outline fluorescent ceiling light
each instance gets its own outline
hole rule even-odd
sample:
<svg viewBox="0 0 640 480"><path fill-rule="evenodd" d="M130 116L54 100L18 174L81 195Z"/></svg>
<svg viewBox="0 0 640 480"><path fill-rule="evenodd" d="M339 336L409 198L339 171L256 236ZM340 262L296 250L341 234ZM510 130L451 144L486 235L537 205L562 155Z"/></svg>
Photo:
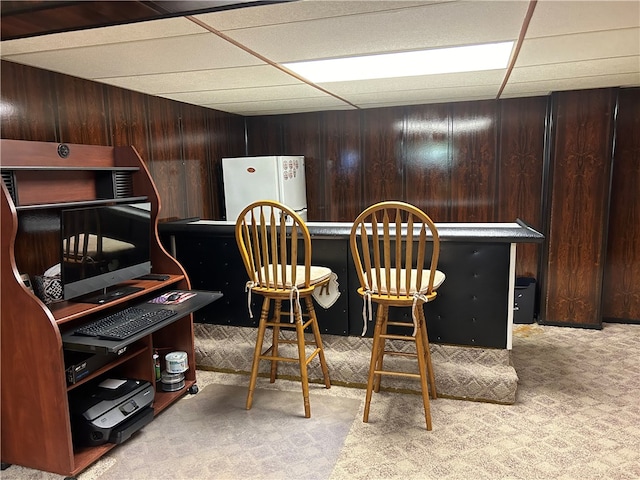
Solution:
<svg viewBox="0 0 640 480"><path fill-rule="evenodd" d="M282 65L312 82L319 83L414 76L499 69L506 69L514 42L504 42L500 43L454 47L448 48L344 58L287 63Z"/></svg>

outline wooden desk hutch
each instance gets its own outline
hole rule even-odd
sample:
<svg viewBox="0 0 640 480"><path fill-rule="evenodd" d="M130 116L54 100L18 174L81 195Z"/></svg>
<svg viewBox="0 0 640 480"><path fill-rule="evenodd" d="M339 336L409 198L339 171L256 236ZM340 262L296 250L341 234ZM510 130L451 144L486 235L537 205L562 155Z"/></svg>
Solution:
<svg viewBox="0 0 640 480"><path fill-rule="evenodd" d="M111 147L10 140L2 139L0 145L2 157L1 236L1 459L4 467L14 464L74 477L116 445L109 443L94 447L74 448L68 397L77 387L104 376L135 378L156 384L152 356L155 349L187 351L189 368L185 375L185 388L175 392L165 392L157 388L153 407L155 416L189 391L196 392L193 315L188 314L129 345L126 352L77 383L69 385L66 379L62 334L98 314L125 307L134 302L142 302L168 289L190 289L190 282L183 268L161 245L157 231L160 202L156 188L145 165L133 147ZM118 204L142 199L151 204L152 236L150 250L153 273L169 274L169 280L133 280L126 283L144 290L102 305L67 301L60 301L46 305L25 287L20 274L28 274L32 279L60 261L60 217L63 209L79 206Z"/></svg>

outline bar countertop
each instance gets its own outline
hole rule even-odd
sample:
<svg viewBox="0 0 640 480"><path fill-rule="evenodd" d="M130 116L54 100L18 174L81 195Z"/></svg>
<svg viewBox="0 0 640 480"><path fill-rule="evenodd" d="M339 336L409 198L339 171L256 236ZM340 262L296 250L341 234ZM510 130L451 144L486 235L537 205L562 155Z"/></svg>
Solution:
<svg viewBox="0 0 640 480"><path fill-rule="evenodd" d="M520 219L513 222L478 223L435 223L438 230L440 241L465 241L503 243L541 243L544 239L544 235ZM220 221L192 219L160 223L158 227L160 232L167 233L172 232L229 233L233 232L235 222L229 221ZM352 223L346 222L305 222L313 238L349 237Z"/></svg>

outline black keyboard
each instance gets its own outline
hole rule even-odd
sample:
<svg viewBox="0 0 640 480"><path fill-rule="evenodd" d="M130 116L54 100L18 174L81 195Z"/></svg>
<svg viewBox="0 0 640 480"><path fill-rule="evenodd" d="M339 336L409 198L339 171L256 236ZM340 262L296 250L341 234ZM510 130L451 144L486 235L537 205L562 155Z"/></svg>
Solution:
<svg viewBox="0 0 640 480"><path fill-rule="evenodd" d="M74 331L74 334L78 335L91 336L109 340L123 340L136 334L177 314L176 312L167 309L145 310L137 307L130 307L92 322Z"/></svg>

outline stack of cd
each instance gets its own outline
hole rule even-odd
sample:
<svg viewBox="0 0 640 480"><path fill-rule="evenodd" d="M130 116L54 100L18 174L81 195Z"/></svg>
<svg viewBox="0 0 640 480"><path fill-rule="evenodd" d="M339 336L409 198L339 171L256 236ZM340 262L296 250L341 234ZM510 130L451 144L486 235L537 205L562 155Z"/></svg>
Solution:
<svg viewBox="0 0 640 480"><path fill-rule="evenodd" d="M181 390L185 385L185 378L183 373L173 374L164 371L161 378L163 391L168 392L172 392Z"/></svg>
<svg viewBox="0 0 640 480"><path fill-rule="evenodd" d="M163 391L172 392L181 390L185 385L185 378L184 374L188 369L187 352L177 351L169 353L165 357L166 365L166 369L162 374L162 385Z"/></svg>

